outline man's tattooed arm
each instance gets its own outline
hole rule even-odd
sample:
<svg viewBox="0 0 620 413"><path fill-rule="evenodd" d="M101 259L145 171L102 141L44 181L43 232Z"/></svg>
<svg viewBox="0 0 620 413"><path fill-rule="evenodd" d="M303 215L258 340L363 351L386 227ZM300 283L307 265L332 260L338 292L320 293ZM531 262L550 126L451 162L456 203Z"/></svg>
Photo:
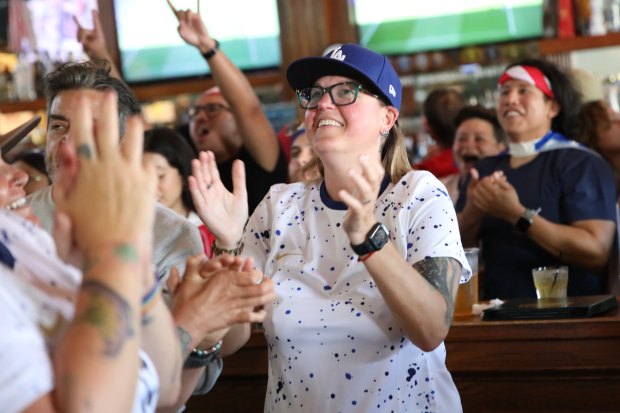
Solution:
<svg viewBox="0 0 620 413"><path fill-rule="evenodd" d="M84 311L76 321L90 325L96 329L104 344L103 354L110 357L115 357L122 349L127 339L134 337L135 333L132 323L135 316L130 304L121 296L108 286L98 281L92 280L85 280L82 286L82 291L87 292L89 296L87 305Z"/></svg>
<svg viewBox="0 0 620 413"><path fill-rule="evenodd" d="M459 278L461 273L461 265L459 261L453 258L447 257L428 257L423 260L416 262L413 266L430 284L442 294L447 305L447 310L445 318L446 325L450 325L452 321L454 310L454 292L458 285L454 280Z"/></svg>

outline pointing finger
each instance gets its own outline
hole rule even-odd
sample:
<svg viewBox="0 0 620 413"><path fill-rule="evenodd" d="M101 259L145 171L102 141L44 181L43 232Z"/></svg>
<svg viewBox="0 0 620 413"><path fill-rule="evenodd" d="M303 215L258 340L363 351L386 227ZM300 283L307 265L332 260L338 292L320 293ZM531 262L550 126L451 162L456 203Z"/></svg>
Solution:
<svg viewBox="0 0 620 413"><path fill-rule="evenodd" d="M174 6L171 1L172 0L167 0L167 2L170 8L177 18L179 17L179 15L178 11Z"/></svg>

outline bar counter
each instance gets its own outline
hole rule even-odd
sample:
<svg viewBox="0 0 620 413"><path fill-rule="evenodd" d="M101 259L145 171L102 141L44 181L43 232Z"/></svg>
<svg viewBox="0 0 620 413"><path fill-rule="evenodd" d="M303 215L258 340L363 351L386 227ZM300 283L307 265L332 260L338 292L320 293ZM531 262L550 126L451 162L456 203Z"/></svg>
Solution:
<svg viewBox="0 0 620 413"><path fill-rule="evenodd" d="M563 413L582 412L620 412L620 311L616 308L603 316L579 319L508 321L484 321L474 316L454 321L446 342L448 367L460 392L464 413L479 413L496 412L500 413L545 412ZM265 343L262 333L256 331L244 348L224 360L224 370L218 382L208 395L192 398L188 404L188 413L215 413L262 412L267 376L267 360Z"/></svg>

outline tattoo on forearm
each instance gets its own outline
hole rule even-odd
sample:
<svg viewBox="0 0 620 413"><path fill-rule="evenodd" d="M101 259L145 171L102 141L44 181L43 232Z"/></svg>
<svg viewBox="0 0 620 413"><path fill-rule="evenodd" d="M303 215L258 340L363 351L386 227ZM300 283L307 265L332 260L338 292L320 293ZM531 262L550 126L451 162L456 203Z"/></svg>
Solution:
<svg viewBox="0 0 620 413"><path fill-rule="evenodd" d="M192 340L192 338L190 334L182 327L181 326L177 326L177 333L179 337L181 347L181 351L182 355L184 358L189 354L191 350L189 347Z"/></svg>
<svg viewBox="0 0 620 413"><path fill-rule="evenodd" d="M104 355L111 357L118 355L126 341L135 335L133 324L134 317L134 312L130 304L114 290L98 281L88 280L81 285L83 290L89 293L88 303L84 312L80 317L78 321L88 324L95 328L98 332L104 344Z"/></svg>
<svg viewBox="0 0 620 413"><path fill-rule="evenodd" d="M144 328L150 325L153 320L154 316L153 318L152 314L147 314L141 318L141 326Z"/></svg>
<svg viewBox="0 0 620 413"><path fill-rule="evenodd" d="M139 262L140 256L136 246L128 243L118 244L114 249L115 255L121 259L121 261L128 262Z"/></svg>
<svg viewBox="0 0 620 413"><path fill-rule="evenodd" d="M124 263L133 263L140 264L140 254L138 249L135 245L128 243L123 243L121 244L113 245L111 248L113 258L117 258L120 261ZM86 260L83 267L83 272L87 272L91 270L99 262L105 260L109 260L110 257L106 255L105 258L101 258L90 260Z"/></svg>
<svg viewBox="0 0 620 413"><path fill-rule="evenodd" d="M423 260L417 262L413 266L430 284L442 294L447 305L447 310L445 320L447 325L451 325L454 309L454 291L455 285L454 281L455 277L460 277L461 269L460 263L455 259L447 257L428 257Z"/></svg>

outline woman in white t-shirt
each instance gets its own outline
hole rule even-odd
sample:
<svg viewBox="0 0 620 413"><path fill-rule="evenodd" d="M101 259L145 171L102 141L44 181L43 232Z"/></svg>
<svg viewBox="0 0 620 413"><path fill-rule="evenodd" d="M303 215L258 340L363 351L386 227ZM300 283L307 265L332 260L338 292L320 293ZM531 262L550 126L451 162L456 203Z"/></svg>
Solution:
<svg viewBox="0 0 620 413"><path fill-rule="evenodd" d="M189 180L197 211L216 236L214 252L242 253L254 258L257 267L275 282L277 299L265 307L267 314L264 324L269 353L269 376L265 412L388 412L462 412L459 395L445 364L444 340L450 327L458 283L469 279L470 271L462 249L454 208L445 188L431 173L411 170L398 120L402 89L398 76L386 57L351 43L330 48L323 57L303 58L292 63L287 70L288 83L296 90L300 107L305 110L305 128L316 156L320 176L315 182L273 186L247 222L242 164L232 166L236 184L232 195L221 185L212 153L202 153L194 165L194 177Z"/></svg>

